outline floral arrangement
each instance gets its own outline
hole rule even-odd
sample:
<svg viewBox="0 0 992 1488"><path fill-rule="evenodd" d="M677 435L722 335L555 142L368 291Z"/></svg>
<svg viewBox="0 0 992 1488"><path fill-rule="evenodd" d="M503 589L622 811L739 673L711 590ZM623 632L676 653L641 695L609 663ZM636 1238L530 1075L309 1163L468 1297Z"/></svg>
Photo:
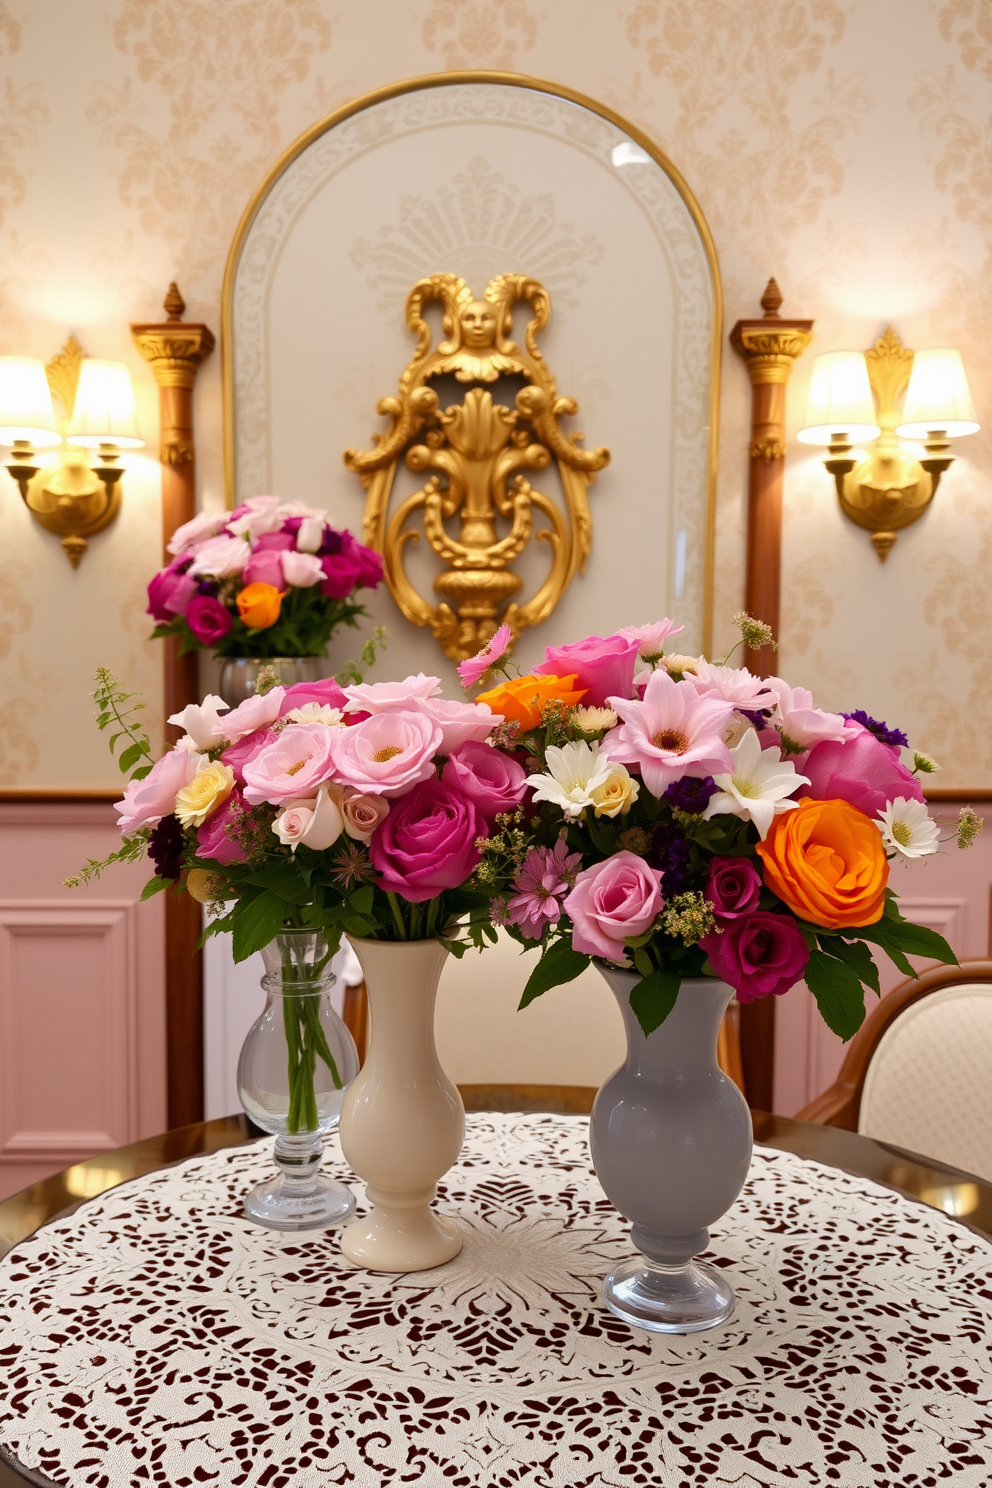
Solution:
<svg viewBox="0 0 992 1488"><path fill-rule="evenodd" d="M957 959L941 935L903 919L889 882L890 862L937 852L941 835L925 804L919 777L938 767L921 752L904 761L907 736L862 712L832 713L815 707L808 690L701 657L665 653L679 627L666 620L546 650L546 660L526 676L511 676L505 659L511 635L504 626L483 651L458 669L466 689L498 672L503 678L476 698L505 719L492 740L506 764L526 768L527 802L499 817L483 843L477 876L490 890L492 920L525 945L543 948L520 1005L579 974L593 958L638 972L630 1001L646 1034L661 1024L675 1004L682 977L713 975L729 982L741 1002L783 993L804 978L829 1026L848 1040L864 1019L864 988L881 991L871 947L882 949L905 974L915 975L908 954L954 963ZM773 644L768 627L740 614L741 641L754 648ZM968 846L982 824L976 813L964 807L956 829L959 846Z"/></svg>
<svg viewBox="0 0 992 1488"><path fill-rule="evenodd" d="M173 559L149 583L147 612L157 621L154 637L179 636L180 652L211 647L217 656L265 658L322 655L334 630L341 624L353 625L366 611L353 597L359 588L374 589L382 579L382 556L357 541L349 531L332 528L322 512L298 502L284 503L269 495L252 498L229 513L200 514L177 529L167 548Z"/></svg>

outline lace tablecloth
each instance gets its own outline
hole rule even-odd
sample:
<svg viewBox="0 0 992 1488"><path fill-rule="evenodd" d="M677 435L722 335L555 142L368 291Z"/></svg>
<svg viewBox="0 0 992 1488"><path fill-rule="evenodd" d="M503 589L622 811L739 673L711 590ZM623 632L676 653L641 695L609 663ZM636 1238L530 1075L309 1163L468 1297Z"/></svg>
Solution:
<svg viewBox="0 0 992 1488"><path fill-rule="evenodd" d="M623 1222L605 1199L590 1166L585 1117L470 1115L464 1153L442 1188L439 1208L460 1216L467 1235L462 1255L435 1271L394 1277L357 1271L341 1258L334 1231L303 1239L257 1228L239 1217L239 1195L267 1171L269 1142L198 1158L120 1186L21 1243L0 1265L0 1444L24 1466L56 1483L101 1488L137 1485L303 1488L416 1484L426 1488L562 1488L706 1485L871 1488L983 1487L992 1481L992 1245L946 1216L862 1180L782 1152L758 1148L745 1193L713 1233L710 1256L730 1271L739 1301L734 1318L712 1333L672 1339L633 1330L612 1317L599 1298L602 1276L630 1247ZM350 1178L335 1142L324 1160L340 1177Z"/></svg>

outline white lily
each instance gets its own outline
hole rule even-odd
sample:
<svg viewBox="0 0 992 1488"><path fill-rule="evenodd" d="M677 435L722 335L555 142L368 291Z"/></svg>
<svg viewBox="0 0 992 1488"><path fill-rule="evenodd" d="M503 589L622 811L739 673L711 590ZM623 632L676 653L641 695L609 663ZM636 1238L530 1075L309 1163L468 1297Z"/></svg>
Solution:
<svg viewBox="0 0 992 1488"><path fill-rule="evenodd" d="M547 773L532 775L527 778L527 784L534 789L534 800L545 800L560 806L567 817L578 818L584 809L595 805L594 792L606 782L613 768L613 761L601 754L599 744L575 740L560 747L550 745L546 751Z"/></svg>
<svg viewBox="0 0 992 1488"><path fill-rule="evenodd" d="M887 803L885 808L877 813L877 821L885 845L909 860L936 852L939 844L939 827L929 816L926 805L918 800L899 797Z"/></svg>
<svg viewBox="0 0 992 1488"><path fill-rule="evenodd" d="M227 737L226 724L219 714L229 710L229 705L220 696L208 694L200 704L189 704L180 712L169 717L168 722L185 730L197 750L205 752Z"/></svg>
<svg viewBox="0 0 992 1488"><path fill-rule="evenodd" d="M781 758L781 752L776 746L763 751L756 731L750 729L730 752L734 765L731 773L714 775L714 782L718 787L718 793L711 798L703 815L705 820L721 814L729 814L753 821L763 841L775 816L797 807L798 803L788 797L800 786L809 783L808 778L797 773L792 762Z"/></svg>

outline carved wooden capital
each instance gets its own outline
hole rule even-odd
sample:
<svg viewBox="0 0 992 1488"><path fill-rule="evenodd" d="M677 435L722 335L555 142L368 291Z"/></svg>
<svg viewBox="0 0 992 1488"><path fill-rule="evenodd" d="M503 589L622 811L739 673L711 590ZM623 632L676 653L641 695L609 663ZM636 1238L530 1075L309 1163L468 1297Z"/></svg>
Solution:
<svg viewBox="0 0 992 1488"><path fill-rule="evenodd" d="M215 337L205 324L148 324L130 326L134 341L145 360L149 362L160 387L173 387L192 388L200 365L215 347Z"/></svg>
<svg viewBox="0 0 992 1488"><path fill-rule="evenodd" d="M813 322L808 320L783 320L777 313L783 299L775 281L771 278L761 302L766 314L759 320L742 320L737 322L730 335L731 344L746 362L751 385L787 383L795 360L806 350L812 336Z"/></svg>

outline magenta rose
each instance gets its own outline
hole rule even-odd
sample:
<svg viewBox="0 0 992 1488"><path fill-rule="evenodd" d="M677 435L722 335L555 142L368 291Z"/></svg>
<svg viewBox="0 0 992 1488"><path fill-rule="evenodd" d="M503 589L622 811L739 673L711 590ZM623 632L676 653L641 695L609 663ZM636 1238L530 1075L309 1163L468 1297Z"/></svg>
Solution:
<svg viewBox="0 0 992 1488"><path fill-rule="evenodd" d="M225 606L215 598L208 596L198 596L190 600L186 613L186 620L195 637L205 646L214 645L230 631L233 623L232 616Z"/></svg>
<svg viewBox="0 0 992 1488"><path fill-rule="evenodd" d="M229 825L233 825L245 809L244 797L235 789L219 809L214 812L197 828L198 856L209 858L224 866L237 862L246 861L246 855L241 845L227 830Z"/></svg>
<svg viewBox="0 0 992 1488"><path fill-rule="evenodd" d="M867 730L861 727L853 737L841 742L824 741L810 751L802 765L802 772L810 782L796 793L797 798L810 797L819 800L842 799L872 818L892 800L898 797L922 801L924 797L920 782L901 762L897 750L883 743Z"/></svg>
<svg viewBox="0 0 992 1488"><path fill-rule="evenodd" d="M348 700L346 695L333 679L320 679L312 682L301 682L286 688L280 711L280 717L308 703L315 703L343 710Z"/></svg>
<svg viewBox="0 0 992 1488"><path fill-rule="evenodd" d="M341 552L336 554L320 554L320 560L325 576L320 590L326 597L339 600L347 597L358 584L361 565L356 559Z"/></svg>
<svg viewBox="0 0 992 1488"><path fill-rule="evenodd" d="M295 546L295 539L292 533L286 530L264 533L255 539L252 546L252 555L265 551L273 551L280 552L293 550Z"/></svg>
<svg viewBox="0 0 992 1488"><path fill-rule="evenodd" d="M631 698L639 645L639 640L617 635L606 638L593 636L573 644L546 648L546 660L532 669L536 674L560 676L577 675L576 687L586 689L583 706L603 707L610 696Z"/></svg>
<svg viewBox="0 0 992 1488"><path fill-rule="evenodd" d="M715 856L711 861L708 881L705 891L705 898L712 903L717 921L721 925L732 923L757 909L762 879L753 862L747 858Z"/></svg>
<svg viewBox="0 0 992 1488"><path fill-rule="evenodd" d="M660 888L662 874L633 853L625 850L578 873L574 887L562 903L573 924L572 946L575 950L627 965L625 940L642 934L649 929L660 912L664 903Z"/></svg>
<svg viewBox="0 0 992 1488"><path fill-rule="evenodd" d="M463 744L447 761L441 775L443 784L472 800L479 815L491 826L497 814L513 812L523 799L527 789L526 782L527 772L509 756L487 744L470 741Z"/></svg>
<svg viewBox="0 0 992 1488"><path fill-rule="evenodd" d="M185 613L188 604L197 591L197 581L186 572L180 572L177 566L181 563L188 567L188 556L176 560L165 569L156 574L148 585L148 603L146 612L158 622L167 624Z"/></svg>
<svg viewBox="0 0 992 1488"><path fill-rule="evenodd" d="M279 734L266 727L243 737L224 751L221 757L222 762L231 767L239 786L244 784L244 766L250 761L265 747L279 738Z"/></svg>
<svg viewBox="0 0 992 1488"><path fill-rule="evenodd" d="M381 888L416 903L435 897L445 890L456 888L469 878L481 856L475 840L489 833L470 799L433 778L420 783L397 801L370 840L371 863L381 876Z"/></svg>
<svg viewBox="0 0 992 1488"><path fill-rule="evenodd" d="M256 550L252 554L245 566L242 575L242 581L246 586L255 583L263 583L271 586L281 592L284 587L281 551L268 549Z"/></svg>
<svg viewBox="0 0 992 1488"><path fill-rule="evenodd" d="M358 565L357 585L361 587L376 588L381 581L383 576L383 559L380 554L360 543L349 533L343 533L342 538L341 556Z"/></svg>
<svg viewBox="0 0 992 1488"><path fill-rule="evenodd" d="M729 926L721 932L711 933L699 942L717 975L735 989L738 1001L746 1003L762 996L783 994L801 979L809 958L809 949L795 921L790 915L759 911Z"/></svg>

